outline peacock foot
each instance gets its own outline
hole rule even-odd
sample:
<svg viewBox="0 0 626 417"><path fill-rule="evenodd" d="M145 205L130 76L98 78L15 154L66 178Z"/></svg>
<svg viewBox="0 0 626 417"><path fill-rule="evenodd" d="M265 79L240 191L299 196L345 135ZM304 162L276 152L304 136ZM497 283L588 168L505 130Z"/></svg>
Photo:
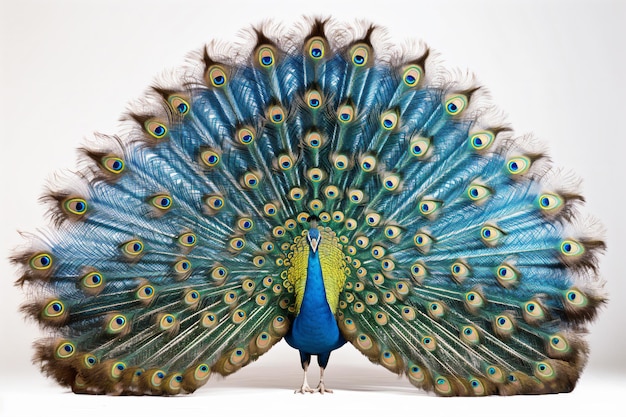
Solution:
<svg viewBox="0 0 626 417"><path fill-rule="evenodd" d="M295 390L294 393L295 394L299 393L303 394L308 393L313 393L318 391L317 389L315 390L309 387L310 386L306 383L304 383L300 388Z"/></svg>
<svg viewBox="0 0 626 417"><path fill-rule="evenodd" d="M318 392L323 395L325 393L333 393L333 390L326 388L323 382L320 382L316 389L311 391L314 392Z"/></svg>

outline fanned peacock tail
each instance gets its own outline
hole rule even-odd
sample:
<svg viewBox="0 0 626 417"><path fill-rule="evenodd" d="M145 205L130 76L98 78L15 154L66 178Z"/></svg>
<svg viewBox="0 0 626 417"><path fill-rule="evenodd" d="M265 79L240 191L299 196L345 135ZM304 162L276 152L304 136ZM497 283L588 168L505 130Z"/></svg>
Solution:
<svg viewBox="0 0 626 417"><path fill-rule="evenodd" d="M203 72L186 71L180 85L154 88L132 118L133 128L119 137L99 136L98 146L84 150L83 166L68 183L56 186L45 198L51 205L52 226L13 258L23 269L18 284L28 286L30 301L22 309L50 332L49 338L36 342L36 358L45 373L80 393L169 394L192 392L206 382L212 372L227 376L261 356L286 334L299 305L295 294L306 267L308 219L318 217L322 240L320 254L323 276L342 286L326 294L344 337L371 360L407 378L416 386L444 396L562 392L572 390L586 361L585 325L604 301L596 271L596 255L605 245L594 234L593 221L578 218L583 199L529 137L517 137L485 97L485 90L468 79L456 79L432 63L426 47L408 51L378 41L375 26L344 26L332 21L312 20L304 31L298 26L282 36L274 36L268 28L255 30L255 45L238 45L227 58L207 48L202 55Z"/></svg>

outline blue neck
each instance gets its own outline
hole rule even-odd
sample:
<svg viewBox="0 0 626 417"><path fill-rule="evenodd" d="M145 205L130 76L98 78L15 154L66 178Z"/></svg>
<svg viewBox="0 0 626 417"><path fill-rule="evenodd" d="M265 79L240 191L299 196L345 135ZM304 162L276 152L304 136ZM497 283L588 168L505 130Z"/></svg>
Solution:
<svg viewBox="0 0 626 417"><path fill-rule="evenodd" d="M294 347L311 354L317 354L329 352L341 346L345 341L339 332L336 320L327 302L319 256L318 252L314 253L311 249L309 253L307 272L307 279L303 299L298 316L295 319L291 331L287 338L288 343Z"/></svg>

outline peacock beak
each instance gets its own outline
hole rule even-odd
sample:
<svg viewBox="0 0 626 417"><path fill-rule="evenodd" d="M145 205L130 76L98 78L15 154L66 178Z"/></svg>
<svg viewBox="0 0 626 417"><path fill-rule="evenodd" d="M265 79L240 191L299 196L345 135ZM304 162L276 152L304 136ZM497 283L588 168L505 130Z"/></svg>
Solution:
<svg viewBox="0 0 626 417"><path fill-rule="evenodd" d="M316 238L318 239L311 238L309 239L310 245L313 251L313 253L316 253L321 237Z"/></svg>

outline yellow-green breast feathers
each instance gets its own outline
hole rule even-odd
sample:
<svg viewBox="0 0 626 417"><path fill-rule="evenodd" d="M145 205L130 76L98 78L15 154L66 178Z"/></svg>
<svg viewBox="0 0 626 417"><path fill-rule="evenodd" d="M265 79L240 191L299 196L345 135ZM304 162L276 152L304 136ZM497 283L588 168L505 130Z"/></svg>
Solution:
<svg viewBox="0 0 626 417"><path fill-rule="evenodd" d="M344 258L342 247L335 233L329 228L325 228L319 227L321 239L318 249L327 301L332 312L335 313L338 305L339 296L343 289L346 278L347 268ZM289 267L287 271L287 275L289 282L293 285L296 296L296 304L295 302L296 313L299 313L303 298L306 284L308 261L310 247L306 238L306 230L301 237L295 237L288 259Z"/></svg>

